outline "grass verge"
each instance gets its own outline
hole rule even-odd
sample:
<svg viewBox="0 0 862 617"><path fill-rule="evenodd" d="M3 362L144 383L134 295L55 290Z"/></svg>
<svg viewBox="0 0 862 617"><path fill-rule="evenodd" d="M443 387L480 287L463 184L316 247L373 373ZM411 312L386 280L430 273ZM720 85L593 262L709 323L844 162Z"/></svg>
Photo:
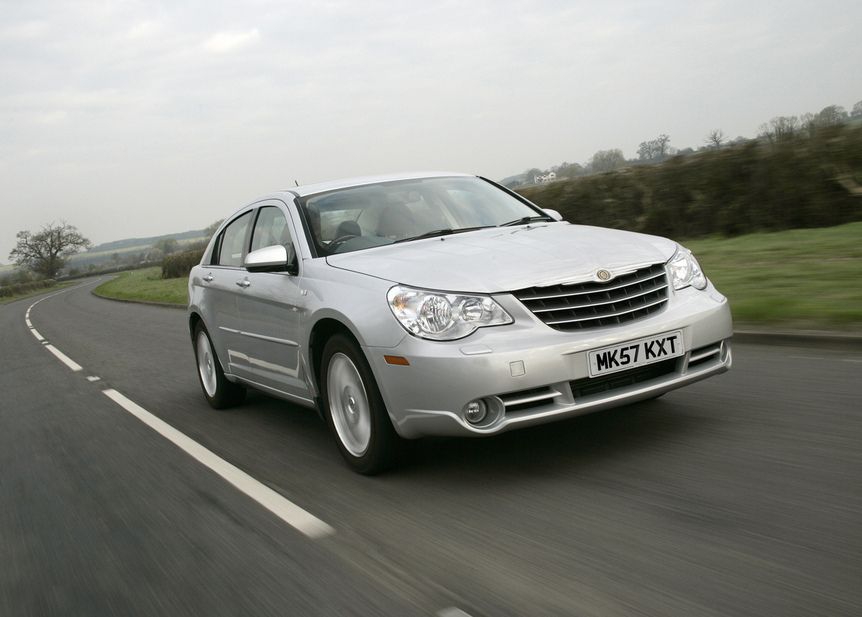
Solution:
<svg viewBox="0 0 862 617"><path fill-rule="evenodd" d="M741 324L768 325L774 327L862 330L862 222L834 227L747 235L734 238L714 238L683 243L695 254L707 275L729 299L735 322Z"/></svg>
<svg viewBox="0 0 862 617"><path fill-rule="evenodd" d="M187 278L161 279L161 267L154 267L138 270L125 272L96 288L95 292L102 296L124 300L145 301L183 305L187 304Z"/></svg>

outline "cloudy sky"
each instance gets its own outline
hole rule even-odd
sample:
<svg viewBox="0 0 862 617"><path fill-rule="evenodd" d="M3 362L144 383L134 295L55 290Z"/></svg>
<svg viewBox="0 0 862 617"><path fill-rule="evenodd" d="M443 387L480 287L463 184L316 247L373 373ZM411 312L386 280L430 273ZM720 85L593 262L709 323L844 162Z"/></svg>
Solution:
<svg viewBox="0 0 862 617"><path fill-rule="evenodd" d="M596 151L619 147L627 158L635 158L638 144L666 132L675 148L700 147L710 129L722 129L729 137L756 135L758 125L776 116L816 112L832 104L850 109L862 96L862 4L857 0L746 0L742 1L656 0L470 0L302 0L0 0L0 262L6 262L17 232L65 220L96 243L204 228L258 195L294 185L352 176L411 170L471 171L498 180L530 168L588 161Z"/></svg>

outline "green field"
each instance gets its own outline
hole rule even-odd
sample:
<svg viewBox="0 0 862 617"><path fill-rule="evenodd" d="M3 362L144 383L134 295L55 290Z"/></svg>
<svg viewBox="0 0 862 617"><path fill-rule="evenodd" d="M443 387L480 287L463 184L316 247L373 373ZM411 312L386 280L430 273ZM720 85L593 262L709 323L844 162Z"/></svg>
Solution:
<svg viewBox="0 0 862 617"><path fill-rule="evenodd" d="M683 242L697 256L707 275L729 299L736 325L758 325L779 328L842 330L862 331L862 222L835 227L748 235L730 239L718 238ZM97 288L99 295L129 300L141 300L184 305L187 300L186 279L161 279L161 268L150 268L125 273Z"/></svg>
<svg viewBox="0 0 862 617"><path fill-rule="evenodd" d="M862 329L862 222L833 227L748 235L730 239L716 238L684 243L697 257L707 275L729 299L735 322L797 328Z"/></svg>

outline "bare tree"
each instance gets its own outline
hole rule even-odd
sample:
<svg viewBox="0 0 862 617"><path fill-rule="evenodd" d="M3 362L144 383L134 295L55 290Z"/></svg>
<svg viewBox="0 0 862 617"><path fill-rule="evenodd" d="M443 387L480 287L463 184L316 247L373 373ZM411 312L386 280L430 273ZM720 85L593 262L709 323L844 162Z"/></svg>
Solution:
<svg viewBox="0 0 862 617"><path fill-rule="evenodd" d="M641 142L638 149L638 155L640 160L649 161L653 160L656 155L655 151L656 145L656 140L651 140L649 141Z"/></svg>
<svg viewBox="0 0 862 617"><path fill-rule="evenodd" d="M819 125L817 114L809 113L811 112L800 115L800 130L807 132L809 137L813 138Z"/></svg>
<svg viewBox="0 0 862 617"><path fill-rule="evenodd" d="M782 116L774 118L768 122L760 125L758 136L767 139L773 144L783 141L791 140L796 137L800 129L800 124L799 119L795 116L788 117Z"/></svg>
<svg viewBox="0 0 862 617"><path fill-rule="evenodd" d="M709 147L719 151L725 142L727 138L726 134L720 129L714 129L708 133L705 139L705 143L707 143Z"/></svg>
<svg viewBox="0 0 862 617"><path fill-rule="evenodd" d="M622 167L625 163L625 159L620 149L612 149L610 150L598 151L591 159L590 167L593 173L603 173L613 171Z"/></svg>
<svg viewBox="0 0 862 617"><path fill-rule="evenodd" d="M21 231L16 234L18 239L17 246L9 253L9 259L14 260L19 265L47 278L52 278L56 277L68 261L69 257L82 249L87 249L92 246L91 242L77 231L75 227L62 220L60 225L56 226L53 222L47 226L43 227L39 233L33 234L29 231Z"/></svg>
<svg viewBox="0 0 862 617"><path fill-rule="evenodd" d="M659 160L663 162L668 156L672 156L675 152L675 149L669 146L670 138L668 135L662 133L656 141L657 143L657 153Z"/></svg>
<svg viewBox="0 0 862 617"><path fill-rule="evenodd" d="M669 146L670 138L667 134L662 134L656 139L640 143L638 151L640 160L649 161L657 160L662 163L667 157L672 155L677 151Z"/></svg>

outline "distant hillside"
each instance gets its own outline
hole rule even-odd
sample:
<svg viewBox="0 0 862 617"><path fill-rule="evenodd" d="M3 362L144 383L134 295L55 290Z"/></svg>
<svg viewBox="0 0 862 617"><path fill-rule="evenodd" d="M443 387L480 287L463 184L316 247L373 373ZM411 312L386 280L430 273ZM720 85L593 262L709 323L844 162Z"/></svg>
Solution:
<svg viewBox="0 0 862 617"><path fill-rule="evenodd" d="M522 173L516 175L510 176L501 180L497 183L510 188L518 187L522 185L526 180L526 173Z"/></svg>
<svg viewBox="0 0 862 617"><path fill-rule="evenodd" d="M177 250L182 251L199 244L204 243L209 239L204 230L193 230L184 232L144 238L131 238L103 243L87 251L74 254L69 258L68 267L63 273L75 275L84 272L102 269L107 266L112 267L125 264L131 265L143 263L148 259L153 259L150 252L159 241L169 239L176 240L178 244ZM4 265L0 264L0 276L14 275L18 269L16 264Z"/></svg>
<svg viewBox="0 0 862 617"><path fill-rule="evenodd" d="M134 238L119 240L101 244L82 254L93 253L100 253L108 251L119 251L146 246L153 246L159 241L163 239L174 239L178 241L189 240L196 240L204 237L205 233L203 230L197 230L146 238Z"/></svg>
<svg viewBox="0 0 862 617"><path fill-rule="evenodd" d="M206 232L202 230L194 230L185 232L145 238L132 238L104 243L94 247L88 251L75 254L69 258L69 272L73 274L83 271L96 269L124 264L139 264L151 258L150 254L155 245L163 240L175 240L178 244L178 251L188 250L188 246L207 242Z"/></svg>

